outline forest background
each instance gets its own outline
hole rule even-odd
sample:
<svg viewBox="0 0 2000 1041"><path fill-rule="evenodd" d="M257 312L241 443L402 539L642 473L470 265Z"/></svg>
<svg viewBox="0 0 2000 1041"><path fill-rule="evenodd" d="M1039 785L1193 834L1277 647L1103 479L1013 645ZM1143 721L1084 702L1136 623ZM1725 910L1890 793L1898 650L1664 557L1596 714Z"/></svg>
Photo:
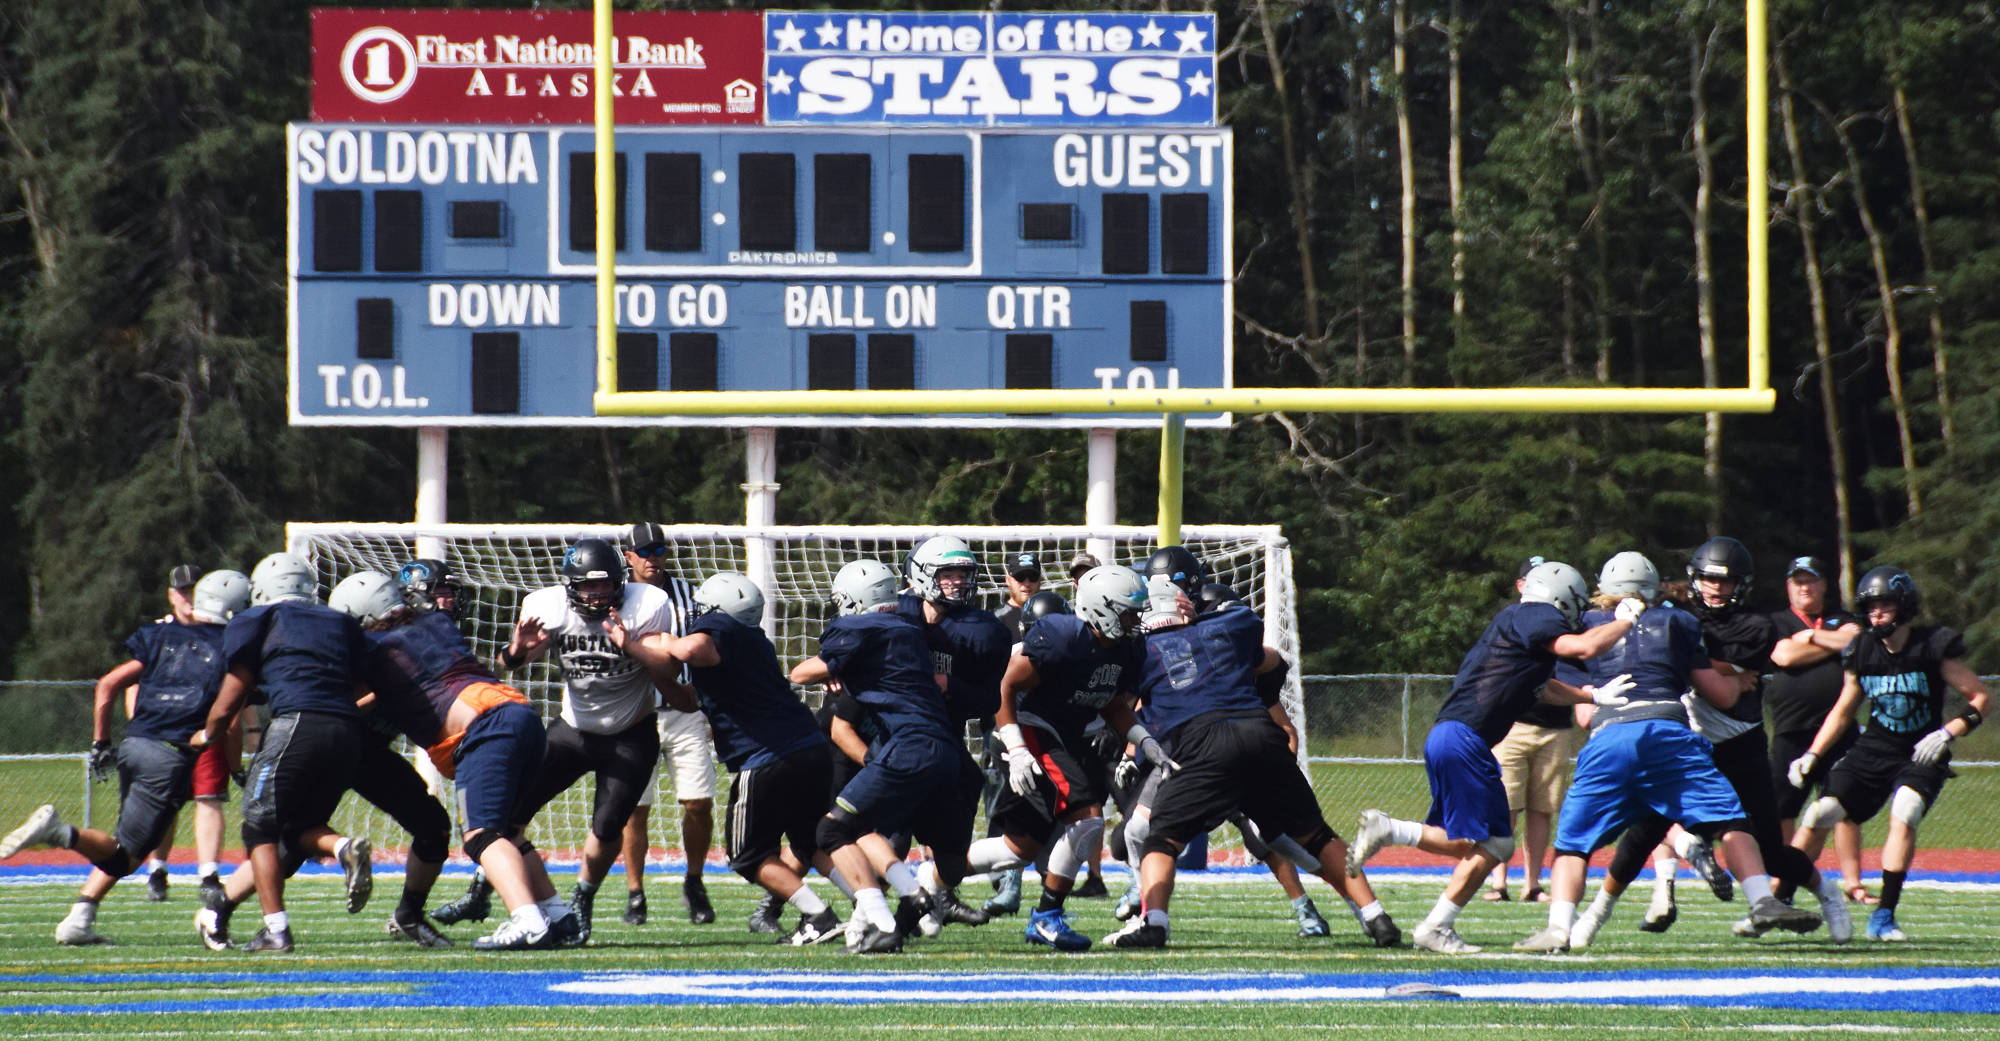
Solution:
<svg viewBox="0 0 2000 1041"><path fill-rule="evenodd" d="M1931 617L1967 630L1976 668L2000 671L2000 497L1989 494L2000 455L2000 77L2000 18L1991 2L1772 2L1770 183L1744 183L1743 12L1735 3L1505 0L1218 1L1222 120L1234 127L1237 386L1744 385L1746 208L1765 213L1771 228L1773 414L1748 416L1255 414L1187 438L1186 521L1278 523L1294 543L1307 672L1451 671L1529 553L1572 561L1589 574L1613 551L1642 549L1672 576L1709 534L1734 534L1757 555L1759 601L1780 603L1785 562L1808 552L1841 562L1843 587L1877 562L1914 571ZM92 677L120 659L123 636L160 611L165 571L182 561L244 569L280 544L286 520L408 521L414 508L415 434L287 426L285 403L286 121L308 119L308 5L288 0L20 0L0 10L0 484L13 490L0 514L0 672L32 678ZM779 523L1080 523L1086 482L1082 432L781 430ZM741 522L742 435L661 427L639 431L455 430L450 439L450 517L466 522ZM1119 522L1152 521L1157 437L1119 437ZM1185 5L1034 2L992 7L1183 10ZM620 3L619 10L755 5Z"/></svg>

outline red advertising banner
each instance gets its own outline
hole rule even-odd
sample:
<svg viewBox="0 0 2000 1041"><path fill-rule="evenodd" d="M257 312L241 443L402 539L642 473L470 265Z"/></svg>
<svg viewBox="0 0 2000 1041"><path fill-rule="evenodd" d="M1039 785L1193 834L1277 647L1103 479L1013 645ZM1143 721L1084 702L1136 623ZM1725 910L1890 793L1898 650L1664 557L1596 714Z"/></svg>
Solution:
<svg viewBox="0 0 2000 1041"><path fill-rule="evenodd" d="M315 121L474 124L588 124L592 122L595 57L591 11L405 10L321 8L312 10L312 116ZM619 124L755 124L762 121L763 23L757 12L620 12L613 20L614 121Z"/></svg>

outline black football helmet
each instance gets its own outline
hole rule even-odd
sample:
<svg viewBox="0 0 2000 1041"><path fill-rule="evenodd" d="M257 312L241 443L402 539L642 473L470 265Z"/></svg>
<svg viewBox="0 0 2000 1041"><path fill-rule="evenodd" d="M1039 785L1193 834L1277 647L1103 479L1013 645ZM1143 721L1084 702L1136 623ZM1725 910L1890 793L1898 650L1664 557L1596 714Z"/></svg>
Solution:
<svg viewBox="0 0 2000 1041"><path fill-rule="evenodd" d="M1729 607L1740 604L1748 597L1754 576L1754 561L1748 549L1738 540L1725 536L1710 539L1699 546L1691 557L1686 571L1691 580L1707 579L1734 579L1737 584L1724 606ZM1698 593L1693 598L1699 606L1706 607Z"/></svg>
<svg viewBox="0 0 2000 1041"><path fill-rule="evenodd" d="M1029 597L1023 604L1022 613L1024 624L1024 633L1044 617L1057 614L1066 615L1072 614L1068 601L1053 591L1043 590Z"/></svg>
<svg viewBox="0 0 2000 1041"><path fill-rule="evenodd" d="M567 548L561 568L561 580L566 590L568 602L580 616L592 620L604 618L622 598L622 590L618 588L624 582L625 566L620 553L605 539L585 536ZM578 588L583 582L610 579L615 585L608 591L585 593Z"/></svg>
<svg viewBox="0 0 2000 1041"><path fill-rule="evenodd" d="M404 602L414 612L442 611L455 620L459 617L460 584L457 576L444 561L433 558L417 558L403 565L398 574Z"/></svg>
<svg viewBox="0 0 2000 1041"><path fill-rule="evenodd" d="M1197 614L1204 616L1232 607L1248 607L1232 587L1221 583L1209 582L1201 587L1199 596L1195 601Z"/></svg>
<svg viewBox="0 0 2000 1041"><path fill-rule="evenodd" d="M1905 570L1889 566L1880 566L1870 570L1860 580L1855 594L1854 611L1863 624L1867 624L1867 616L1872 604L1886 600L1896 605L1895 621L1885 626L1870 626L1870 630L1878 637L1886 637L1899 625L1912 622L1920 609L1920 594L1912 576Z"/></svg>
<svg viewBox="0 0 2000 1041"><path fill-rule="evenodd" d="M1146 577L1166 576L1192 600L1198 600L1201 589L1208 580L1208 572L1201 562L1186 548L1180 545L1169 545L1157 549L1148 560L1145 570Z"/></svg>

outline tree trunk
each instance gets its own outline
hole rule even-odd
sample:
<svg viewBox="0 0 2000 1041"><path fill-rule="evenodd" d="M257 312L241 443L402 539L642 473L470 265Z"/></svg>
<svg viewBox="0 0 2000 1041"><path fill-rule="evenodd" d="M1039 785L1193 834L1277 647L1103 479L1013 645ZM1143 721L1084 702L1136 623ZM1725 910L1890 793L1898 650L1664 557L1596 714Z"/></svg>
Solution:
<svg viewBox="0 0 2000 1041"><path fill-rule="evenodd" d="M1835 502L1837 548L1843 581L1842 600L1850 599L1855 578L1852 524L1847 457L1842 440L1826 298L1815 235L1816 191L1808 180L1795 114L1788 71L1781 46L1772 53L1778 77L1781 123L1792 172L1792 184L1786 199L1798 228L1806 274L1816 362L1819 373L1818 388ZM1752 206L1764 203L1753 186Z"/></svg>
<svg viewBox="0 0 2000 1041"><path fill-rule="evenodd" d="M1906 93L1901 83L1893 86L1892 96L1897 125L1909 174L1911 200L1922 264L1924 283L1929 305L1928 327L1940 421L1940 441L1944 452L1948 457L1953 449L1955 436L1947 367L1947 348L1942 320L1942 301L1935 268L1924 180L1909 116Z"/></svg>
<svg viewBox="0 0 2000 1041"><path fill-rule="evenodd" d="M1318 293L1310 236L1312 206L1307 178L1298 158L1293 132L1291 107L1282 58L1265 0L1257 0L1257 11L1274 92L1276 96L1282 148L1292 199L1292 217L1303 299L1305 331L1308 338L1315 339L1325 334L1320 322Z"/></svg>
<svg viewBox="0 0 2000 1041"><path fill-rule="evenodd" d="M1605 216L1606 198L1595 155L1598 147L1596 122L1592 117L1594 89L1588 91L1575 11L1565 8L1564 18L1567 29L1565 76L1571 103L1571 130L1576 150L1578 167L1589 191L1592 206L1583 223L1589 229L1595 261L1590 277L1595 298L1592 312L1596 338L1595 377L1602 383L1610 380L1610 258ZM1592 58L1596 53L1598 7L1594 1L1583 6L1583 17L1589 20Z"/></svg>
<svg viewBox="0 0 2000 1041"><path fill-rule="evenodd" d="M1718 387L1718 364L1715 337L1715 294L1713 274L1712 214L1715 173L1712 151L1709 146L1705 84L1720 28L1694 25L1689 35L1691 144L1698 178L1691 224L1696 259L1697 329L1704 388ZM1703 472L1709 506L1705 529L1711 536L1721 533L1724 492L1722 462L1723 426L1721 413L1711 411L1704 416Z"/></svg>
<svg viewBox="0 0 2000 1041"><path fill-rule="evenodd" d="M1451 223L1452 341L1454 350L1463 349L1466 299L1465 275L1467 262L1463 210L1462 83L1462 47L1464 32L1462 0L1451 0L1447 33L1449 74L1448 87L1449 132L1448 153L1448 180Z"/></svg>
<svg viewBox="0 0 2000 1041"><path fill-rule="evenodd" d="M1404 358L1402 385L1414 386L1417 345L1415 311L1416 245L1414 167L1407 78L1407 0L1396 0L1393 6L1393 68L1395 80L1395 112L1398 142L1400 183L1401 295L1401 339Z"/></svg>

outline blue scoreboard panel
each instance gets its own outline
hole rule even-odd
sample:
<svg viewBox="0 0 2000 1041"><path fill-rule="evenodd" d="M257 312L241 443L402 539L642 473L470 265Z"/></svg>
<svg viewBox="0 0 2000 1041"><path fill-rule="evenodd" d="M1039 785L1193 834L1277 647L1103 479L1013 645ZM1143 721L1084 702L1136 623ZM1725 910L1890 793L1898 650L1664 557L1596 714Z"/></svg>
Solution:
<svg viewBox="0 0 2000 1041"><path fill-rule="evenodd" d="M712 128L620 129L615 142L619 391L1223 387L1231 380L1230 138L1228 129L1015 130ZM477 129L465 127L301 124L291 126L291 421L302 424L417 425L743 424L742 418L596 418L596 365L594 136L589 128ZM789 417L778 424L1139 426L1157 419L1129 416L1015 416Z"/></svg>

